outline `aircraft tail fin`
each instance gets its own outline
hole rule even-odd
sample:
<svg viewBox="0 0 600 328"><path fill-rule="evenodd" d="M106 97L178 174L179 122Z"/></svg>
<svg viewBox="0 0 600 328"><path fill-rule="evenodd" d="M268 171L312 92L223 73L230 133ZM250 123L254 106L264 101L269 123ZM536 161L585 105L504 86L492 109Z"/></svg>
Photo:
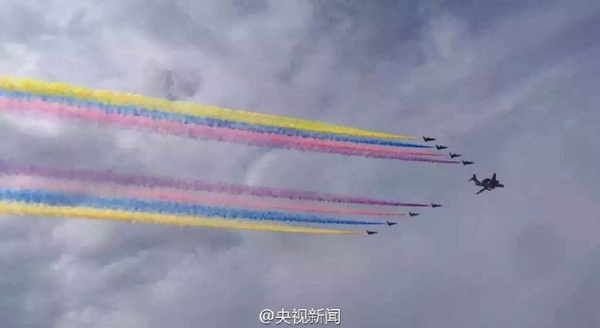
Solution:
<svg viewBox="0 0 600 328"><path fill-rule="evenodd" d="M471 182L469 181L473 181L477 182L478 181L476 175L477 174L472 174L474 175L471 177L472 178L467 181Z"/></svg>

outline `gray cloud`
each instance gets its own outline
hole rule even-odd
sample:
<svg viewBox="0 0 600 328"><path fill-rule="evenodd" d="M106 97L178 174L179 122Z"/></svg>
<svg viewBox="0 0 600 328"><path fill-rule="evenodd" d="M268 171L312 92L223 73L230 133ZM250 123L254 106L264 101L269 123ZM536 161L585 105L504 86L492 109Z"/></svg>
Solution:
<svg viewBox="0 0 600 328"><path fill-rule="evenodd" d="M0 221L0 325L8 327L260 327L257 314L261 309L341 307L343 327L507 327L596 327L600 322L593 305L598 303L598 189L595 183L600 159L594 151L599 145L599 44L595 35L600 15L596 1L520 1L484 5L480 2L308 1L161 1L47 2L27 1L16 4L5 0L0 67L3 74L20 75L221 106L334 122L369 129L414 135L431 134L477 163L471 169L263 149L193 140L0 115L0 158L41 164L64 165L233 182L445 204L441 209L425 211L417 219L405 219L373 238L330 237L193 229L100 222L9 217ZM482 176L497 172L508 188L475 196L476 189L465 182L473 172Z"/></svg>

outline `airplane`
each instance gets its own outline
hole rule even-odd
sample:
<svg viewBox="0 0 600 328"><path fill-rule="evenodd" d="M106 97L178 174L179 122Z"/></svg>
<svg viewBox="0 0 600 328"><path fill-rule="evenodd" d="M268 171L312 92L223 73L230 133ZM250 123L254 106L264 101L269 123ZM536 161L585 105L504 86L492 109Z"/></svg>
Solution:
<svg viewBox="0 0 600 328"><path fill-rule="evenodd" d="M367 234L370 235L379 233L376 231L371 231L367 230Z"/></svg>
<svg viewBox="0 0 600 328"><path fill-rule="evenodd" d="M441 145L436 145L437 150L441 150L446 149L449 147Z"/></svg>
<svg viewBox="0 0 600 328"><path fill-rule="evenodd" d="M412 217L420 215L419 213L409 212L409 215Z"/></svg>
<svg viewBox="0 0 600 328"><path fill-rule="evenodd" d="M398 224L395 222L386 221L387 225L390 226Z"/></svg>
<svg viewBox="0 0 600 328"><path fill-rule="evenodd" d="M470 165L474 163L471 161L462 161L463 165Z"/></svg>
<svg viewBox="0 0 600 328"><path fill-rule="evenodd" d="M463 156L461 154L451 153L449 153L451 158L459 157Z"/></svg>
<svg viewBox="0 0 600 328"><path fill-rule="evenodd" d="M432 205L431 203L432 208L440 207L443 205L437 204L432 203Z"/></svg>
<svg viewBox="0 0 600 328"><path fill-rule="evenodd" d="M504 185L499 182L496 177L496 173L494 173L491 179L487 178L482 181L478 180L475 174L473 174L472 178L468 181L474 181L475 185L483 187L480 191L475 194L479 194L482 192L486 190L492 190L496 188L504 188Z"/></svg>
<svg viewBox="0 0 600 328"><path fill-rule="evenodd" d="M423 139L425 142L435 141L436 140L435 138L427 137L424 136Z"/></svg>

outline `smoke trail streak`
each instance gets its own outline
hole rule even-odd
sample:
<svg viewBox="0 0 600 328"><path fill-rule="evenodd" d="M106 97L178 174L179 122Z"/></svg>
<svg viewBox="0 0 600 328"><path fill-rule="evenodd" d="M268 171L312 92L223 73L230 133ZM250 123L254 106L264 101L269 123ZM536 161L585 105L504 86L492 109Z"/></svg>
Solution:
<svg viewBox="0 0 600 328"><path fill-rule="evenodd" d="M90 208L78 207L63 207L0 201L0 215L25 215L47 217L67 217L75 219L81 218L101 220L122 221L137 223L149 223L189 227L198 227L222 229L280 232L315 234L344 235L354 235L359 232L341 230L325 229L280 225L272 225L261 223L243 221L220 219L211 219L199 217L192 217L132 212L109 210L102 210Z"/></svg>
<svg viewBox="0 0 600 328"><path fill-rule="evenodd" d="M442 154L420 151L405 151L373 146L358 145L314 139L300 139L293 137L277 135L268 135L224 128L220 129L203 126L191 126L175 122L150 119L146 117L134 116L110 115L103 111L91 109L83 110L77 107L56 103L49 103L41 101L26 101L8 98L0 100L8 109L4 110L40 112L70 118L99 121L109 123L133 124L137 127L159 129L163 131L173 131L177 135L187 135L192 134L206 137L207 130L210 134L209 137L214 136L218 139L226 140L233 137L233 141L252 140L251 144L262 145L288 146L296 144L317 147L326 151L331 148L335 148L347 150L357 150L376 153L387 153L402 156L407 155L430 156L446 156Z"/></svg>
<svg viewBox="0 0 600 328"><path fill-rule="evenodd" d="M406 214L376 211L372 211L337 208L331 208L303 205L284 205L273 203L250 200L236 199L236 196L224 197L220 197L212 195L208 196L172 190L157 190L145 188L126 188L117 185L95 184L88 184L75 181L68 181L29 179L14 179L17 177L27 177L25 176L0 176L0 187L11 189L19 189L42 190L54 192L62 192L80 194L90 193L95 196L102 197L127 198L141 199L218 206L226 206L259 209L267 209L281 211L295 211L311 213L320 213L373 216L403 216Z"/></svg>
<svg viewBox="0 0 600 328"><path fill-rule="evenodd" d="M248 145L259 146L279 147L304 151L313 151L352 156L359 156L421 162L455 164L459 164L459 161L440 160L416 157L410 155L435 156L441 156L441 154L418 152L411 152L383 149L374 151L361 148L339 145L339 143L319 140L300 139L292 137L260 134L237 130L214 128L203 126L190 126L175 122L163 121L158 121L143 117L123 116L107 114L103 112L90 109L83 111L76 108L58 104L31 101L32 102L9 99L0 99L0 110L21 112L26 111L52 115L64 118L91 121L95 123L117 124L123 127L147 129L175 135L240 143Z"/></svg>
<svg viewBox="0 0 600 328"><path fill-rule="evenodd" d="M108 105L98 102L84 101L71 98L44 96L40 96L23 92L10 92L0 89L0 97L13 98L31 101L32 100L40 100L46 102L61 103L76 107L98 109L110 114L111 113L127 116L139 116L152 118L156 120L165 120L183 123L184 124L193 124L221 128L228 128L253 132L283 135L295 137L346 142L384 146L411 148L421 148L428 149L435 148L434 146L415 144L386 139L376 139L365 137L357 137L344 135L326 134L287 128L269 126L253 125L245 123L208 118L177 114L128 106L120 106Z"/></svg>
<svg viewBox="0 0 600 328"><path fill-rule="evenodd" d="M304 120L287 117L263 114L237 110L224 109L212 106L202 106L190 103L174 102L163 99L155 99L138 95L88 89L82 87L69 85L64 83L46 82L30 79L3 77L0 80L0 88L10 91L21 91L41 95L65 97L70 97L85 100L102 102L108 104L142 107L149 109L188 115L240 122L259 125L291 128L316 132L339 134L376 138L395 139L416 139L415 137L395 135L368 131L320 122Z"/></svg>
<svg viewBox="0 0 600 328"><path fill-rule="evenodd" d="M90 207L113 210L122 210L134 212L147 212L163 214L227 218L236 219L267 220L274 221L331 224L362 225L381 225L381 222L377 222L315 217L311 215L301 216L295 216L280 212L266 211L256 211L234 208L224 208L159 201L149 201L133 199L117 199L94 197L86 195L56 193L36 190L22 190L0 189L0 200L30 203L41 203L54 206Z"/></svg>
<svg viewBox="0 0 600 328"><path fill-rule="evenodd" d="M59 179L80 180L105 183L109 182L122 185L157 188L166 188L212 192L227 193L238 195L250 195L260 197L266 197L339 203L344 203L385 206L424 207L431 207L427 204L396 202L374 199L295 190L259 187L237 184L214 183L196 180L188 181L181 179L162 177L152 177L140 175L124 175L108 171L96 171L72 168L66 169L28 165L16 165L9 162L0 160L0 172L7 174L16 174L42 176Z"/></svg>

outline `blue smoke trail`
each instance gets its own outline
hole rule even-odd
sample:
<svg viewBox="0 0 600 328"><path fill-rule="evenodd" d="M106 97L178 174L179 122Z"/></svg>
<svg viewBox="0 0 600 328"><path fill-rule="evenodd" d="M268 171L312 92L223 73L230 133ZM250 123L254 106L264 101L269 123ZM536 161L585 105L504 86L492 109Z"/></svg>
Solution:
<svg viewBox="0 0 600 328"><path fill-rule="evenodd" d="M221 128L227 128L262 133L274 134L316 139L367 144L387 146L413 148L435 148L432 146L415 144L391 140L362 137L339 135L305 131L296 129L257 125L239 122L218 119L198 117L189 115L177 114L160 111L149 110L132 106L118 106L89 101L85 101L67 97L41 96L23 92L14 92L0 89L0 96L4 97L27 100L41 100L45 102L51 102L66 103L73 106L98 109L110 113L128 116L139 116L148 117L159 120L165 120L179 122L186 124L193 124Z"/></svg>
<svg viewBox="0 0 600 328"><path fill-rule="evenodd" d="M111 199L82 195L68 194L35 190L22 190L0 189L0 200L30 203L40 203L54 206L89 207L136 212L144 212L172 214L180 214L192 216L219 217L223 218L265 220L290 222L359 225L381 225L381 222L375 222L337 219L333 218L320 218L312 215L300 216L290 215L282 212L264 211L254 211L245 209L212 207L163 201L151 201L131 199Z"/></svg>

